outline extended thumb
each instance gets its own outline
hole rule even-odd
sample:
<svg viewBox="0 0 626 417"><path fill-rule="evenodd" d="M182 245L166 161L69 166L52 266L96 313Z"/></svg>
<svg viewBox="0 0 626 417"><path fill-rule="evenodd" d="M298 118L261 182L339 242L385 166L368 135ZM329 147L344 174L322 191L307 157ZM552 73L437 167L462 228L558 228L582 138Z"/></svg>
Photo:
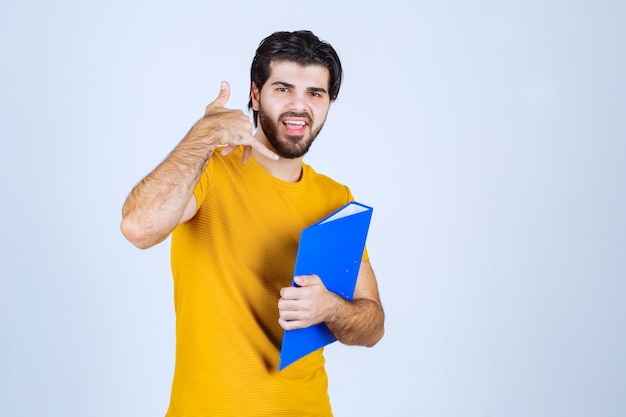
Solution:
<svg viewBox="0 0 626 417"><path fill-rule="evenodd" d="M223 107L227 102L229 98L230 94L230 87L227 81L222 81L220 85L220 91L218 97L208 106L213 107Z"/></svg>

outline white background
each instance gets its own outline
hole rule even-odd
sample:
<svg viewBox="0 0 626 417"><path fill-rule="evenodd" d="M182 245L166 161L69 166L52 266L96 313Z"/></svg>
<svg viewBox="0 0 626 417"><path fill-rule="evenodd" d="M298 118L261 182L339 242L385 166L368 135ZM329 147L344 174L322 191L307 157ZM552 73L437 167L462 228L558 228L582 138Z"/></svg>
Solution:
<svg viewBox="0 0 626 417"><path fill-rule="evenodd" d="M310 29L336 46L345 67L345 82L324 129L306 160L319 170L350 186L358 200L376 208L368 243L387 315L386 337L373 349L333 345L326 349L332 402L337 417L356 416L626 416L626 74L626 7L623 1L317 1L313 2L113 1L1 1L0 6L0 278L0 416L90 416L163 416L167 408L174 360L174 318L168 242L143 252L126 242L118 230L122 203L132 186L164 158L217 95L221 79L232 83L231 108L246 108L250 62L260 39L277 30Z"/></svg>

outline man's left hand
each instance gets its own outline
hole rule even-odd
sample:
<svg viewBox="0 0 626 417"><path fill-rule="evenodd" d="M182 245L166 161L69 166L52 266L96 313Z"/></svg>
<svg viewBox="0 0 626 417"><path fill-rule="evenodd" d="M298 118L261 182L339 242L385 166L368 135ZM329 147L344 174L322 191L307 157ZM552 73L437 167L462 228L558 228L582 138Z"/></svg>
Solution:
<svg viewBox="0 0 626 417"><path fill-rule="evenodd" d="M333 311L335 305L339 296L327 290L320 277L315 275L294 276L294 280L298 287L286 287L281 289L278 303L279 313L279 323L283 329L288 330L309 327L325 321Z"/></svg>

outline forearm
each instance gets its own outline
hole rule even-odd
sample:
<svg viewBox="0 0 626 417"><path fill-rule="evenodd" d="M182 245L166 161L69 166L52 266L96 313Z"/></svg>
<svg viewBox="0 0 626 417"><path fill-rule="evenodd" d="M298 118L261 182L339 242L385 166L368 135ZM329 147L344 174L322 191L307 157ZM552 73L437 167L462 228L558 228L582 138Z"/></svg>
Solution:
<svg viewBox="0 0 626 417"><path fill-rule="evenodd" d="M122 232L132 243L141 248L147 248L164 240L179 223L186 207L192 196L194 187L213 152L216 146L209 137L200 135L194 130L195 126L162 163L139 183L132 190L123 207L122 214L123 218L121 226Z"/></svg>
<svg viewBox="0 0 626 417"><path fill-rule="evenodd" d="M225 145L221 153L225 155L241 145L245 146L241 161L245 163L253 147L267 158L278 160L278 155L268 149L253 136L251 123L247 114L240 110L232 110L224 107L230 95L230 87L227 82L222 82L219 97L206 107L204 116L193 126L187 135L164 161L132 190L123 208L121 228L122 232L132 243L141 248L147 248L165 239L177 225L191 218L196 212L193 196L193 190L203 171L218 145Z"/></svg>
<svg viewBox="0 0 626 417"><path fill-rule="evenodd" d="M381 339L384 333L384 312L381 304L374 272L369 261L363 261L360 268L353 300L348 301L333 292L328 291L320 277L316 275L303 275L294 277L295 286L286 287L281 289L278 305L279 311L279 324L286 330L291 330L308 327L324 322L336 338L344 344L372 347Z"/></svg>
<svg viewBox="0 0 626 417"><path fill-rule="evenodd" d="M384 332L384 313L381 305L373 300L367 299L359 299L351 301L347 301L337 295L333 294L335 298L335 306L329 316L325 321L326 325L336 338L341 342L348 345L357 345L371 347L375 345L383 336Z"/></svg>

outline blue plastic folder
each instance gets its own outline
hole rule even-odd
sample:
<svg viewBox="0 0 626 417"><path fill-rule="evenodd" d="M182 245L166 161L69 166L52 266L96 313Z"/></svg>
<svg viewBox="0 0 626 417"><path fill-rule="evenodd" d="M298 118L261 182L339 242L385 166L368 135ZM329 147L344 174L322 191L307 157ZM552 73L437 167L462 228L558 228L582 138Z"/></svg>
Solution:
<svg viewBox="0 0 626 417"><path fill-rule="evenodd" d="M347 300L352 300L358 274L362 258L373 209L357 202L351 202L318 222L302 230L295 263L294 276L316 274L321 278L327 289L341 296ZM295 361L324 346L337 340L324 323L306 328L293 330L285 330L280 355L279 370L283 369Z"/></svg>

